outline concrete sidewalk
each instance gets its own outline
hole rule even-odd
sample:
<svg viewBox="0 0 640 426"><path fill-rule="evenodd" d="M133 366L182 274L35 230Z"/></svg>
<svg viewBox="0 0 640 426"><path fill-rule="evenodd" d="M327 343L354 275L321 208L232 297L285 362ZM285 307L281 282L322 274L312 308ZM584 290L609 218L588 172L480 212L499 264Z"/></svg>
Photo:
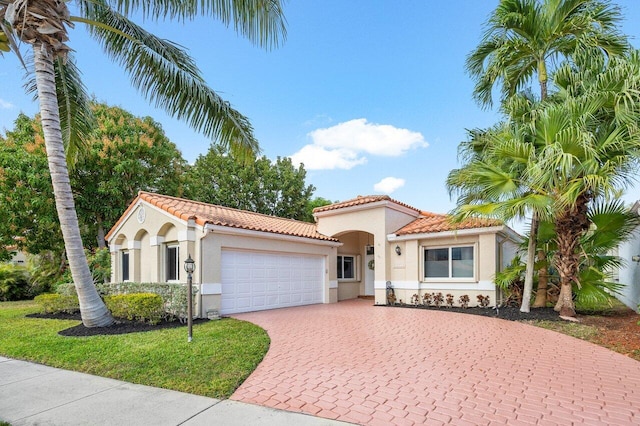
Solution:
<svg viewBox="0 0 640 426"><path fill-rule="evenodd" d="M133 384L111 379L49 367L32 363L0 357L0 419L9 422L12 426L27 425L169 425L293 425L312 426L345 424L340 422L228 400L220 400L163 389Z"/></svg>

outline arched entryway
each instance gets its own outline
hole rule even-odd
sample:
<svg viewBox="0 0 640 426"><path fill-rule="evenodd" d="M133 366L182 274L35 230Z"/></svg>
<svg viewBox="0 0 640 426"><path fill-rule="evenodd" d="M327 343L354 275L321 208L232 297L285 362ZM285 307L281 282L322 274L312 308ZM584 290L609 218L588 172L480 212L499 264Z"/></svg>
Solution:
<svg viewBox="0 0 640 426"><path fill-rule="evenodd" d="M375 296L375 288L376 248L374 235L370 232L353 230L344 232L334 236L339 239L342 244L337 250L336 269L336 274L338 289L338 301L352 299L364 296Z"/></svg>

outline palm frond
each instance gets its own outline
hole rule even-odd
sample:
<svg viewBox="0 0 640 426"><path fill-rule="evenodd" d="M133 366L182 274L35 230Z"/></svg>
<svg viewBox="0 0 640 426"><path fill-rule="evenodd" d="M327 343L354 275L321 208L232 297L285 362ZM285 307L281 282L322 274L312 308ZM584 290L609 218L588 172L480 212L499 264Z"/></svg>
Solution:
<svg viewBox="0 0 640 426"><path fill-rule="evenodd" d="M125 16L129 16L136 12L140 12L144 18L189 20L201 16L211 16L219 20L227 27L233 25L235 31L257 45L269 49L277 47L286 40L287 32L283 8L280 0L209 0L193 1L159 0L155 1L139 0L117 0L112 2L115 10ZM86 4L92 0L82 0Z"/></svg>
<svg viewBox="0 0 640 426"><path fill-rule="evenodd" d="M95 124L95 120L91 111L86 88L81 80L81 74L75 63L73 55L68 53L66 61L58 57L54 62L56 89L60 122L65 150L65 154L68 167L72 170L86 147L87 141L93 131ZM33 93L35 99L37 90L34 76L30 75L25 87L28 93Z"/></svg>
<svg viewBox="0 0 640 426"><path fill-rule="evenodd" d="M256 153L260 150L249 120L233 108L207 85L191 57L179 46L169 41L158 38L113 10L107 7L104 1L95 0L83 11L89 20L101 23L103 25L90 27L90 34L97 39L111 58L121 64L131 77L133 85L155 106L163 109L176 118L186 121L192 128L226 146L230 146L233 150Z"/></svg>

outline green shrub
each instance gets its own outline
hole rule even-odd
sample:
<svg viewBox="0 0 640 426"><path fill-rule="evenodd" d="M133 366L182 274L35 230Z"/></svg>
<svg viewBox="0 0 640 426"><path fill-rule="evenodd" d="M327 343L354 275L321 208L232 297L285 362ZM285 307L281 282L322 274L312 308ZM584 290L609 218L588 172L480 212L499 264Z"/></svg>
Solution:
<svg viewBox="0 0 640 426"><path fill-rule="evenodd" d="M177 318L183 322L187 320L187 286L179 283L142 283L127 282L123 283L115 283L97 284L98 290L102 296L121 294L142 293L153 293L159 295L162 299L165 313L169 316ZM194 300L197 293L197 286L193 286L193 293Z"/></svg>
<svg viewBox="0 0 640 426"><path fill-rule="evenodd" d="M79 306L78 297L75 295L47 294L42 294L35 297L34 301L39 304L43 313L61 313L59 312L73 313L79 311Z"/></svg>
<svg viewBox="0 0 640 426"><path fill-rule="evenodd" d="M56 293L65 296L77 296L77 294L75 286L73 283L65 283L63 284L59 284L56 289Z"/></svg>
<svg viewBox="0 0 640 426"><path fill-rule="evenodd" d="M0 264L0 301L11 301L22 300L30 298L30 288L27 270L22 266L15 265L11 263Z"/></svg>
<svg viewBox="0 0 640 426"><path fill-rule="evenodd" d="M107 307L111 312L113 316L130 320L135 320L155 324L159 323L162 318L164 313L163 300L159 295L151 293L133 293L131 294L124 294L108 296L104 297L105 303Z"/></svg>

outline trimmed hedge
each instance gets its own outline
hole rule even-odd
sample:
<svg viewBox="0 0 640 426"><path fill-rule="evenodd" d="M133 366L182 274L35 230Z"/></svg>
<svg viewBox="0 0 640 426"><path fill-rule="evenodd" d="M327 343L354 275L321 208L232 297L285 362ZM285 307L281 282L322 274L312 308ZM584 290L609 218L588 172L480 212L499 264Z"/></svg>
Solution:
<svg viewBox="0 0 640 426"><path fill-rule="evenodd" d="M168 316L177 318L182 322L186 321L187 317L187 287L185 284L173 283L142 283L126 282L124 283L111 283L99 284L96 286L102 295L126 294L137 293L153 293L158 295L162 298L164 306L164 311ZM194 301L198 291L197 286L193 286L193 295Z"/></svg>
<svg viewBox="0 0 640 426"><path fill-rule="evenodd" d="M63 312L68 313L74 313L79 311L79 303L77 295L46 294L42 294L35 297L34 301L39 304L43 313L59 313Z"/></svg>
<svg viewBox="0 0 640 426"><path fill-rule="evenodd" d="M96 287L103 299L107 296L122 294L145 293L151 293L159 295L162 299L164 312L169 319L178 318L181 322L185 322L187 318L187 285L178 283L145 283L126 282L122 283L104 283L96 284ZM57 292L63 295L76 294L76 292L74 284L64 284L57 287ZM198 291L197 285L193 285L193 295L194 301Z"/></svg>
<svg viewBox="0 0 640 426"><path fill-rule="evenodd" d="M130 320L134 320L144 322L148 322L152 324L156 324L160 322L164 314L164 304L162 299L158 294L148 293L132 293L130 294L122 294L107 296L104 297L105 304L111 312L113 316Z"/></svg>

